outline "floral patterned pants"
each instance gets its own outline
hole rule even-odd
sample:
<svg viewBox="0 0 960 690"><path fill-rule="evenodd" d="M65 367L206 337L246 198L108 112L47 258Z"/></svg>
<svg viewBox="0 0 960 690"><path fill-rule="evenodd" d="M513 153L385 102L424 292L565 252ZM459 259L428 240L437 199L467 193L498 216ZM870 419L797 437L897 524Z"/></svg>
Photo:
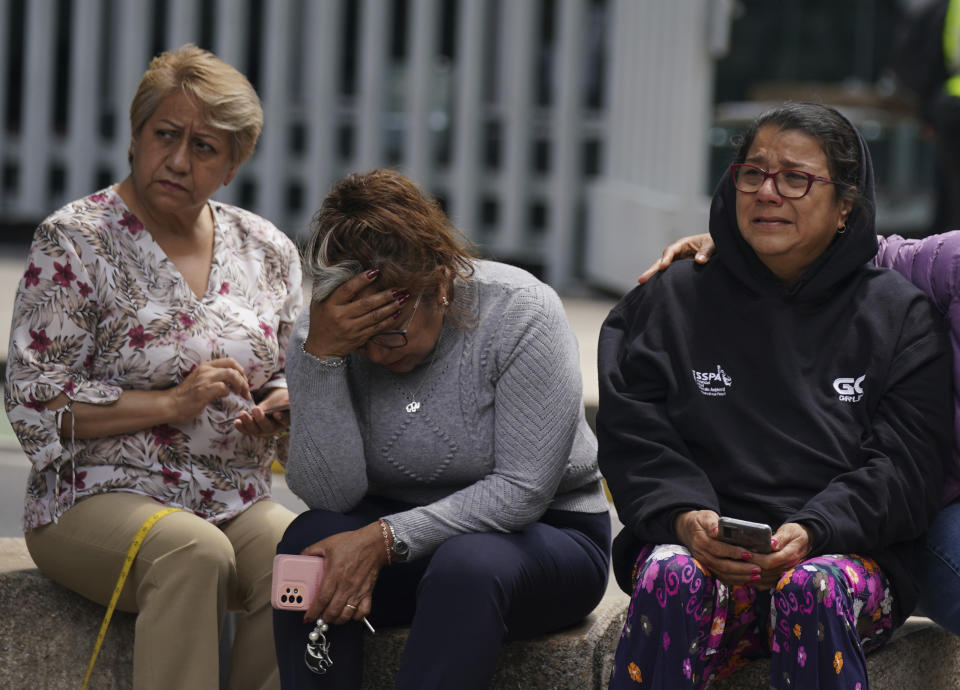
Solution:
<svg viewBox="0 0 960 690"><path fill-rule="evenodd" d="M682 545L645 546L635 563L633 595L616 655L609 689L638 688L703 688L759 657L771 655L770 687L779 689L820 688L867 690L865 653L885 643L892 633L892 596L887 579L873 560L855 555L825 555L812 558L785 572L774 589L765 591L746 586L727 587L712 577Z"/></svg>

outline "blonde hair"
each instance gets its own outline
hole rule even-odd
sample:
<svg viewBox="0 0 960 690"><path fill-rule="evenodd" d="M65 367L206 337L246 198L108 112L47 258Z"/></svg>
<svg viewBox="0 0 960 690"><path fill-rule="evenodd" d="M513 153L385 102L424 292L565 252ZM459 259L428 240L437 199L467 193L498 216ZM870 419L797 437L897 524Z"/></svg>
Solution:
<svg viewBox="0 0 960 690"><path fill-rule="evenodd" d="M164 99L178 89L192 100L202 112L207 125L230 133L234 163L240 164L252 155L263 125L263 114L259 98L250 83L242 73L210 52L191 44L187 44L178 49L165 52L154 58L143 75L130 106L131 135L136 137Z"/></svg>

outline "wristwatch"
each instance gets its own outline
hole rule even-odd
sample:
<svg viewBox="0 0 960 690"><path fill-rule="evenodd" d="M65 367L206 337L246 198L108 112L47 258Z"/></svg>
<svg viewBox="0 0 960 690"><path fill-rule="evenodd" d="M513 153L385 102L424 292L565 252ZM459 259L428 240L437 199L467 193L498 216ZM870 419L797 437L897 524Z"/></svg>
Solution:
<svg viewBox="0 0 960 690"><path fill-rule="evenodd" d="M394 539L391 549L394 561L399 562L406 562L409 557L410 550L408 544L401 540L394 538Z"/></svg>
<svg viewBox="0 0 960 690"><path fill-rule="evenodd" d="M392 543L390 549L393 561L398 562L405 562L409 557L410 549L407 543L397 538L392 525L387 521L385 521L389 529Z"/></svg>

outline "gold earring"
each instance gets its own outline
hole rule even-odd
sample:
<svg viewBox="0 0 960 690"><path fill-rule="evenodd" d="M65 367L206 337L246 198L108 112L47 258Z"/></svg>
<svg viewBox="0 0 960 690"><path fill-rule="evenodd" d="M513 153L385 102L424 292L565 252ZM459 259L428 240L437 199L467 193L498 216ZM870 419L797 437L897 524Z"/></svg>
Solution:
<svg viewBox="0 0 960 690"><path fill-rule="evenodd" d="M449 302L446 296L442 296L441 298L441 302L442 306L447 307L449 306Z"/></svg>

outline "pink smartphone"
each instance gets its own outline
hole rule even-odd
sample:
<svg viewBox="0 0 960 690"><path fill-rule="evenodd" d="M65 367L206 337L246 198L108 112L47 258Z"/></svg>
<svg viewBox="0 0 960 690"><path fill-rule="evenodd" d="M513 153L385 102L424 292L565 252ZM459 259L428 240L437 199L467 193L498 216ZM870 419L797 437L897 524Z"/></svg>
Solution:
<svg viewBox="0 0 960 690"><path fill-rule="evenodd" d="M279 554L274 557L271 601L273 608L281 610L307 610L317 594L323 576L324 562L323 557L286 554Z"/></svg>

